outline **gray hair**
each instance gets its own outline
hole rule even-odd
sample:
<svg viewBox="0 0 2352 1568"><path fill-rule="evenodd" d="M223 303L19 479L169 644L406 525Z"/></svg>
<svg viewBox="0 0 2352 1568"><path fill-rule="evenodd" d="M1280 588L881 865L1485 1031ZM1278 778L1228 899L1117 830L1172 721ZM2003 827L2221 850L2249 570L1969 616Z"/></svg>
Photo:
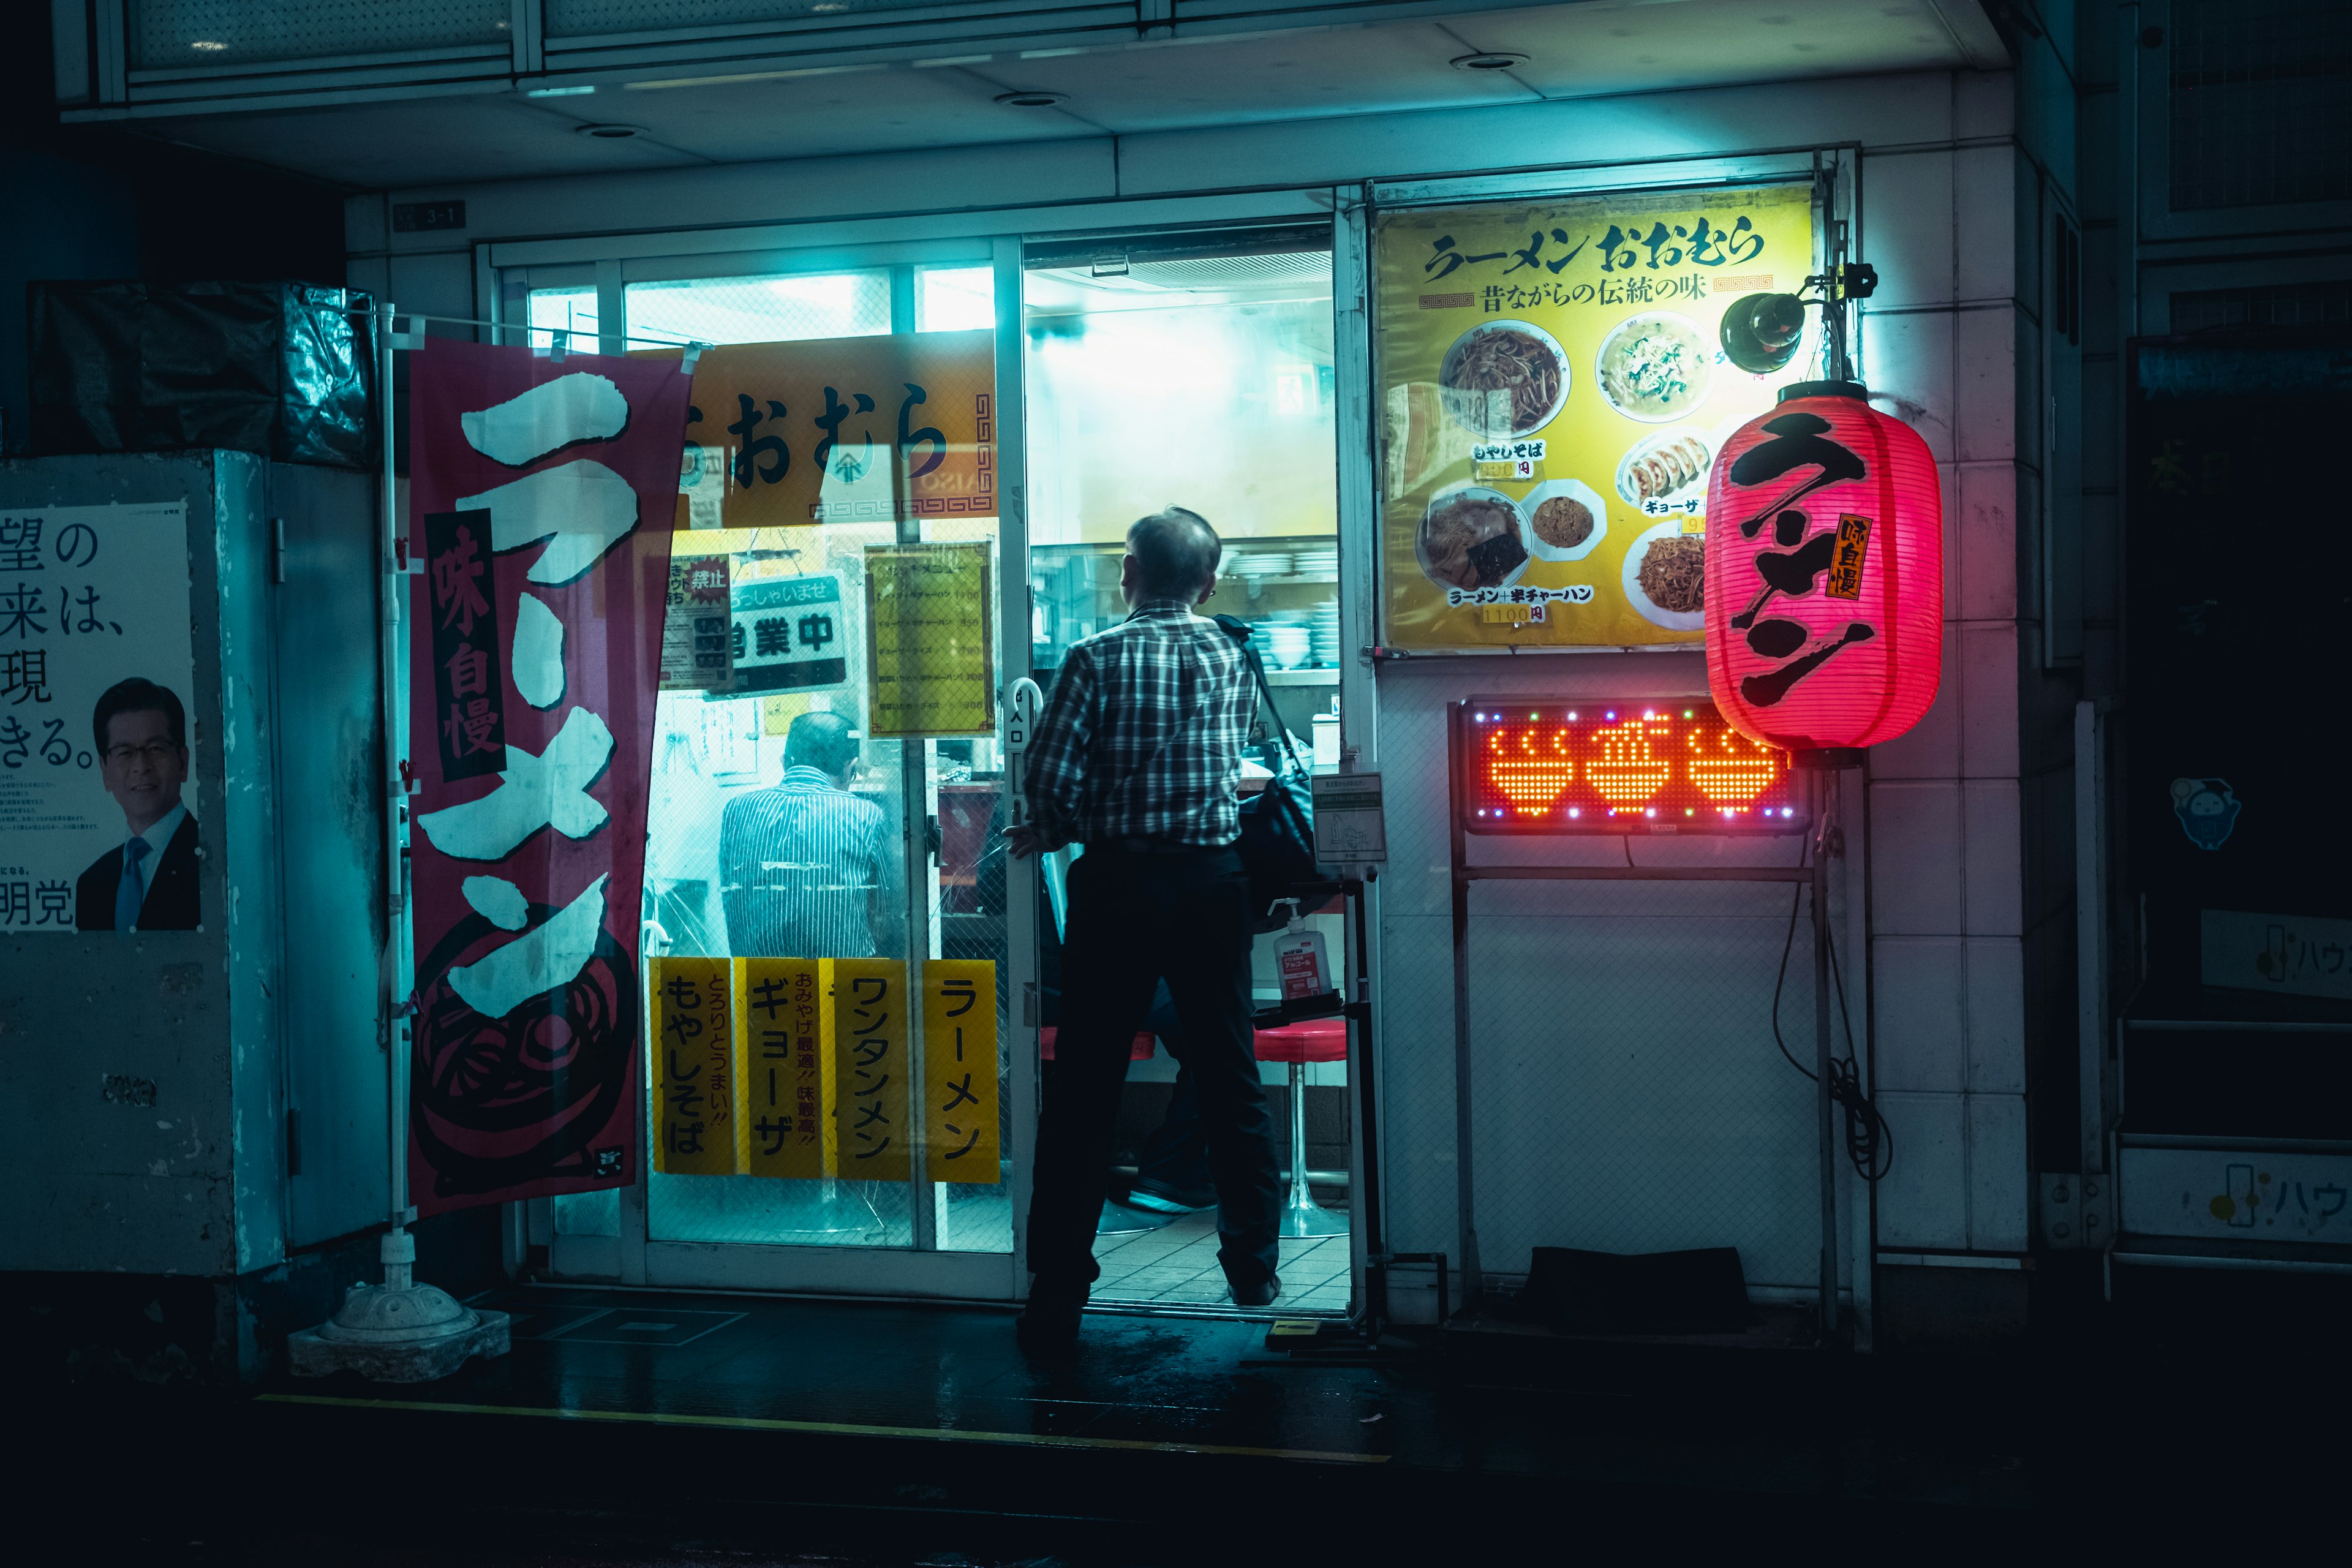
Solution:
<svg viewBox="0 0 2352 1568"><path fill-rule="evenodd" d="M1138 520L1128 531L1125 547L1137 562L1138 588L1145 597L1194 599L1213 580L1222 558L1222 544L1213 528L1200 515L1186 509L1172 506Z"/></svg>

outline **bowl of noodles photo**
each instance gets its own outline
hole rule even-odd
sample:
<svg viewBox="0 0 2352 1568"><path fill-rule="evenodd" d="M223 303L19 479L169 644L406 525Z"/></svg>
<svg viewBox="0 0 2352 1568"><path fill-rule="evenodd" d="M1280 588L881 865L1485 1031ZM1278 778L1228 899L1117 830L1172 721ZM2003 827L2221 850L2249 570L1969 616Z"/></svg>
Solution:
<svg viewBox="0 0 2352 1568"><path fill-rule="evenodd" d="M1509 587L1526 570L1530 559L1524 520L1517 504L1500 492L1480 486L1464 486L1439 493L1429 503L1416 538L1417 554L1423 574L1439 587L1469 590Z"/></svg>
<svg viewBox="0 0 2352 1568"><path fill-rule="evenodd" d="M1628 602L1645 620L1666 629L1687 632L1705 630L1704 582L1705 534L1684 532L1682 520L1669 520L1652 526L1636 536L1627 552L1621 579Z"/></svg>
<svg viewBox="0 0 2352 1568"><path fill-rule="evenodd" d="M1595 374L1604 396L1617 411L1638 422L1662 424L1682 419L1705 402L1711 389L1715 350L1694 321L1672 311L1647 311L1625 318L1603 339L1596 358Z"/></svg>
<svg viewBox="0 0 2352 1568"><path fill-rule="evenodd" d="M1448 350L1440 365L1438 379L1442 402L1449 416L1466 430L1490 440L1527 436L1549 424L1559 412L1570 392L1570 377L1568 356L1551 334L1528 321L1503 320L1481 323L1462 334Z"/></svg>

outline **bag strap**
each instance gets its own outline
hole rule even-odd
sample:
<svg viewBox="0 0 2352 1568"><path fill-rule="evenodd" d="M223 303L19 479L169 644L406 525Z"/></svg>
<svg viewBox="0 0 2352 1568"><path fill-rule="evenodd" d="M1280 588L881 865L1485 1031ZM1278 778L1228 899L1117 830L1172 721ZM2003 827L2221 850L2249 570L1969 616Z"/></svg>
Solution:
<svg viewBox="0 0 2352 1568"><path fill-rule="evenodd" d="M1229 615L1218 615L1213 618L1238 644L1262 698L1272 717L1275 732L1288 767L1305 772L1291 746L1288 732L1283 721L1261 657L1254 642L1252 625Z"/></svg>

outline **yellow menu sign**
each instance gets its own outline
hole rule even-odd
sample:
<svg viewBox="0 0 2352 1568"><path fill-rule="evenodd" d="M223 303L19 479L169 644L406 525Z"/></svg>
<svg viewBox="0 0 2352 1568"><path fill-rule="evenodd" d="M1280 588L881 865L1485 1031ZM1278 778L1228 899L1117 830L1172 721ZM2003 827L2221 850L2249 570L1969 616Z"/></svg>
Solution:
<svg viewBox="0 0 2352 1568"><path fill-rule="evenodd" d="M650 1083L654 1094L655 1169L665 1173L733 1174L737 1170L734 1010L730 995L730 959L667 955L651 960Z"/></svg>
<svg viewBox="0 0 2352 1568"><path fill-rule="evenodd" d="M931 960L923 964L926 1173L929 1181L988 1184L1001 1182L997 1045L996 967L992 960Z"/></svg>
<svg viewBox="0 0 2352 1568"><path fill-rule="evenodd" d="M899 960L872 958L829 960L834 978L834 1042L838 1104L839 1173L845 1178L904 1182L911 1174L910 1148L915 1135L908 1115L907 964Z"/></svg>
<svg viewBox="0 0 2352 1568"><path fill-rule="evenodd" d="M741 1133L743 1171L753 1176L812 1179L837 1173L837 1123L834 1111L836 1069L832 1040L833 1013L831 960L750 957L735 961Z"/></svg>
<svg viewBox="0 0 2352 1568"><path fill-rule="evenodd" d="M990 734L994 731L990 632L990 544L978 542L877 547L866 551L869 692L867 734L874 736Z"/></svg>
<svg viewBox="0 0 2352 1568"><path fill-rule="evenodd" d="M1630 646L1703 641L1704 505L1713 458L1733 429L1773 404L1780 385L1819 376L1816 325L1786 370L1759 377L1727 360L1718 339L1725 308L1746 294L1799 291L1814 267L1811 184L1794 183L1754 188L1621 195L1391 212L1379 220L1374 238L1376 359L1384 424L1381 512L1385 643L1406 649L1507 646Z"/></svg>

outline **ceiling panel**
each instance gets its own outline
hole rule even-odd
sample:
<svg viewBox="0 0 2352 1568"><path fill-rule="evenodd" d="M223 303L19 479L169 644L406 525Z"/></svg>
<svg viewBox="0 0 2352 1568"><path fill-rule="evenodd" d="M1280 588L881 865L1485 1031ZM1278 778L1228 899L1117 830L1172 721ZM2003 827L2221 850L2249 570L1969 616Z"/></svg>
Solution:
<svg viewBox="0 0 2352 1568"><path fill-rule="evenodd" d="M511 94L446 97L272 112L178 117L158 126L176 140L362 188L905 151L1567 98L1824 75L1964 67L1967 56L1937 13L1951 0L1589 0L1575 4L1047 54L779 72L730 81L725 71L646 68L635 79L697 79L692 86L633 90L624 71L583 95L532 99ZM1448 62L1477 51L1511 51L1529 58L1509 72L1467 72ZM597 142L574 128L598 120L644 126L643 139ZM1014 88L1066 94L1057 107L1024 110L993 101Z"/></svg>

